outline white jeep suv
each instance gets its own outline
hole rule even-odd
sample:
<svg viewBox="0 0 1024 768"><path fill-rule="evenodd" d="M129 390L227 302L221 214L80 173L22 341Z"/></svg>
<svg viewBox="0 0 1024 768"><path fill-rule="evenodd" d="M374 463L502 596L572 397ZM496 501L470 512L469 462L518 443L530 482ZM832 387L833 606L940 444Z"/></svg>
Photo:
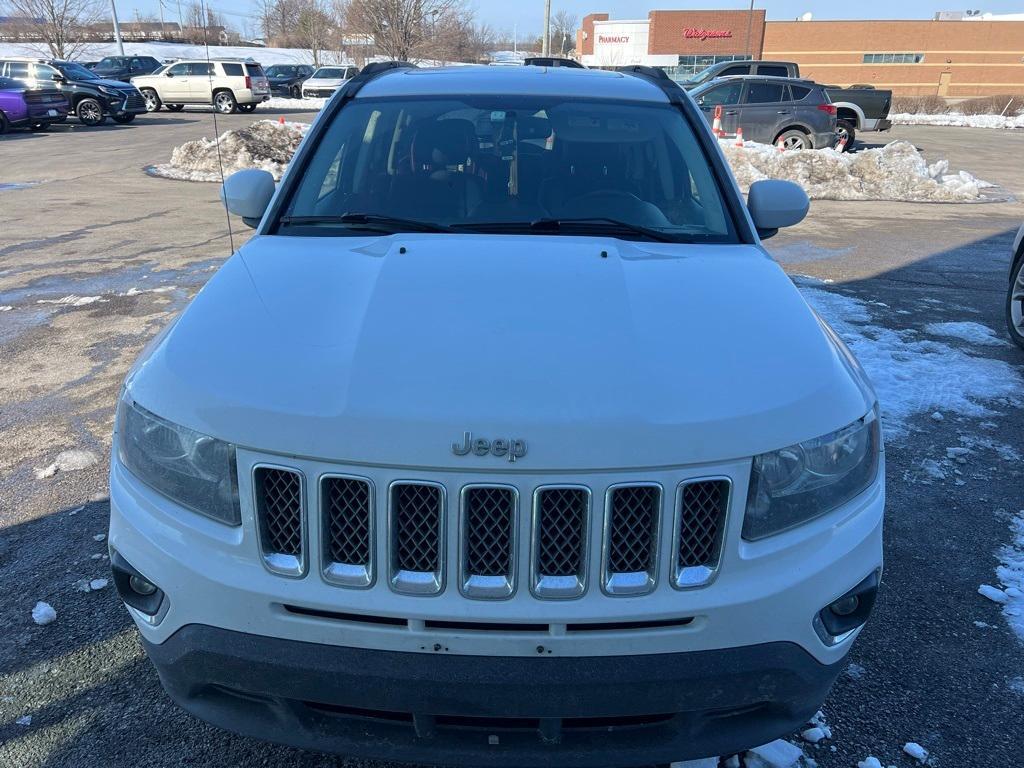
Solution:
<svg viewBox="0 0 1024 768"><path fill-rule="evenodd" d="M232 59L195 59L178 61L152 74L131 78L131 83L139 89L145 99L148 112L158 111L163 106L172 111L181 111L185 105L195 104L212 105L217 111L225 114L254 111L257 105L270 98L270 85L261 65L252 60Z"/></svg>
<svg viewBox="0 0 1024 768"><path fill-rule="evenodd" d="M360 757L449 765L544 766L638 765L733 753L788 733L815 715L872 608L882 568L884 465L876 398L857 361L762 248L759 239L804 217L808 198L790 182L758 181L744 201L701 114L683 90L655 70L616 72L540 67L417 69L392 63L368 66L325 106L278 187L264 170L239 171L223 186L226 205L258 230L139 358L121 392L111 470L110 550L115 580L170 697L202 719L252 736Z"/></svg>

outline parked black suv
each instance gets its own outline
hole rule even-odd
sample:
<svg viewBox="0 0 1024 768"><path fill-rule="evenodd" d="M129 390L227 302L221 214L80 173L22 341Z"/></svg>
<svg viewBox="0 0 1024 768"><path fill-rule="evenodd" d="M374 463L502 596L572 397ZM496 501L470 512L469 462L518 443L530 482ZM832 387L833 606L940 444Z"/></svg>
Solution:
<svg viewBox="0 0 1024 768"><path fill-rule="evenodd" d="M272 95L300 99L302 95L302 83L314 73L314 67L306 65L272 65L266 71L266 75L269 81Z"/></svg>
<svg viewBox="0 0 1024 768"><path fill-rule="evenodd" d="M158 60L150 56L108 56L99 61L94 67L90 68L97 76L106 79L129 82L132 76L150 74L161 66Z"/></svg>
<svg viewBox="0 0 1024 768"><path fill-rule="evenodd" d="M116 123L125 124L132 122L137 115L146 112L145 101L139 91L129 83L101 78L78 63L59 60L0 58L0 75L27 83L32 87L55 85L61 90L67 99L71 110L83 124L90 126L101 125L109 115Z"/></svg>

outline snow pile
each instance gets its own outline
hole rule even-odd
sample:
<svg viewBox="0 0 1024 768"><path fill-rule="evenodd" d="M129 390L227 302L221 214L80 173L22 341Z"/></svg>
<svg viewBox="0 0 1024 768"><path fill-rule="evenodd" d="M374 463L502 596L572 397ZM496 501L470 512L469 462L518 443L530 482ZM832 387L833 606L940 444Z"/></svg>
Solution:
<svg viewBox="0 0 1024 768"><path fill-rule="evenodd" d="M255 168L269 171L276 179L280 178L307 131L309 126L301 123L280 123L268 120L261 120L244 129L226 131L217 139L204 138L187 142L174 149L169 163L154 166L149 169L153 175L179 180L221 182L221 162L224 177L242 169Z"/></svg>
<svg viewBox="0 0 1024 768"><path fill-rule="evenodd" d="M976 356L954 346L931 340L921 339L917 331L887 328L875 322L866 302L841 294L825 290L812 278L796 278L804 297L849 346L866 371L879 397L887 439L902 438L909 432L908 420L915 415L939 411L971 417L984 417L992 414L992 404L1019 404L1024 387L1024 378L1015 366L1000 360Z"/></svg>
<svg viewBox="0 0 1024 768"><path fill-rule="evenodd" d="M831 149L781 151L769 145L749 142L738 148L732 140L720 140L720 145L740 186L745 189L753 182L765 179L779 179L793 181L803 186L810 199L903 201L908 202L955 202L976 201L981 198L981 190L994 185L977 179L965 171L950 175L948 161L942 160L929 164L910 142L899 140L877 149L868 149L853 153L842 153Z"/></svg>
<svg viewBox="0 0 1024 768"><path fill-rule="evenodd" d="M54 608L49 604L40 600L33 608L31 613L33 621L38 625L47 625L56 620L57 614Z"/></svg>
<svg viewBox="0 0 1024 768"><path fill-rule="evenodd" d="M104 578L91 579L93 580L84 579L78 580L75 585L77 591L87 593L104 589L109 583L108 579Z"/></svg>
<svg viewBox="0 0 1024 768"><path fill-rule="evenodd" d="M903 751L910 756L920 762L926 761L928 754L927 750L915 742L907 742L903 747Z"/></svg>
<svg viewBox="0 0 1024 768"><path fill-rule="evenodd" d="M89 451L78 449L69 449L58 454L54 462L44 468L35 470L36 480L51 477L59 471L72 471L84 469L97 463L98 459L96 455Z"/></svg>
<svg viewBox="0 0 1024 768"><path fill-rule="evenodd" d="M956 338L976 344L986 346L1001 346L1009 344L997 336L995 332L989 327L979 323L966 321L958 322L932 323L925 326L925 331L932 335Z"/></svg>
<svg viewBox="0 0 1024 768"><path fill-rule="evenodd" d="M889 116L894 124L911 125L949 126L998 129L1024 129L1024 113L1016 115L1001 115L995 114L973 115L966 115L958 113L926 114L897 113Z"/></svg>

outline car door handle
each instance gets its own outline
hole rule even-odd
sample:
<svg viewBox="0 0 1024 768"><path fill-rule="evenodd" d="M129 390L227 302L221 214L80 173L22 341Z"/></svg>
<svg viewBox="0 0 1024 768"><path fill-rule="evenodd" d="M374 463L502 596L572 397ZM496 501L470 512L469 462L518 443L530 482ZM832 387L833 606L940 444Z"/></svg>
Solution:
<svg viewBox="0 0 1024 768"><path fill-rule="evenodd" d="M793 112L790 110L779 110L778 109L777 114L790 114Z"/></svg>
<svg viewBox="0 0 1024 768"><path fill-rule="evenodd" d="M723 113L726 115L734 115L738 114L738 110L730 110Z"/></svg>

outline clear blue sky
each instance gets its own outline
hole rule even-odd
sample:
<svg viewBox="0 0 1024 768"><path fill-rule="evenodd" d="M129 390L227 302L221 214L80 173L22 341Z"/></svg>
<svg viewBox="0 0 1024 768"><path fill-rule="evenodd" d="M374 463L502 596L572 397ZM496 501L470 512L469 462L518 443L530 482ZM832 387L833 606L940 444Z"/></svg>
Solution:
<svg viewBox="0 0 1024 768"><path fill-rule="evenodd" d="M853 3L841 3L834 0L772 0L768 2L755 1L755 8L766 8L768 20L790 20L810 10L817 19L930 19L937 10L964 10L970 8L997 13L1024 12L1024 0L986 0L984 4L959 5L956 0L859 0ZM686 3L651 0L650 4L629 0L552 0L553 12L563 8L579 17L591 12L606 11L614 18L644 18L651 9L746 9L750 4L741 0L714 0ZM542 23L544 0L470 0L480 18L500 31L511 30L515 24L522 36L539 33ZM250 0L208 0L211 8L223 13L241 30L247 23L255 25L255 3ZM156 14L159 0L116 0L119 16L124 20L130 20L135 12ZM177 0L164 0L164 19L171 22L177 18Z"/></svg>

